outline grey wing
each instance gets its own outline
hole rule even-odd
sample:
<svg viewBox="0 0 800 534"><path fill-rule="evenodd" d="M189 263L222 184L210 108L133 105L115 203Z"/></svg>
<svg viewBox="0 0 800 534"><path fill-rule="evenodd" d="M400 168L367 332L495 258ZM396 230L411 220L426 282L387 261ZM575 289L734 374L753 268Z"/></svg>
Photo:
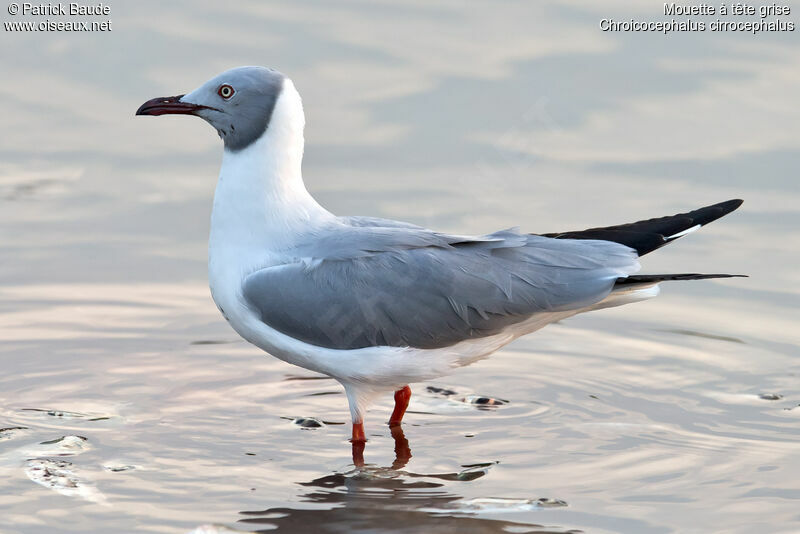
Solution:
<svg viewBox="0 0 800 534"><path fill-rule="evenodd" d="M280 332L313 345L337 349L354 349L372 346L440 348L469 339L496 334L538 312L578 309L600 301L611 291L615 280L639 270L635 252L624 246L604 241L560 240L506 231L467 241L460 237L435 234L422 247L416 243L426 240L419 236L407 236L411 245L398 247L398 234L357 230L339 238L349 242L348 258L341 254L319 257L309 253L316 247L308 246L298 261L257 271L244 280L243 293L248 302L260 313L262 321Z"/></svg>

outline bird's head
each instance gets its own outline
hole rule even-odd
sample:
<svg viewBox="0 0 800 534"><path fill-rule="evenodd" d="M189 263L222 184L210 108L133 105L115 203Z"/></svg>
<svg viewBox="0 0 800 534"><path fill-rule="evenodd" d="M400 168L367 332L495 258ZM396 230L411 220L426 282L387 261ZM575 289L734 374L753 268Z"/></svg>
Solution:
<svg viewBox="0 0 800 534"><path fill-rule="evenodd" d="M224 142L226 149L233 151L241 150L260 138L269 126L277 102L286 84L291 85L286 77L274 69L253 66L235 68L218 75L188 94L151 99L140 106L135 115L189 114L201 117L215 128Z"/></svg>

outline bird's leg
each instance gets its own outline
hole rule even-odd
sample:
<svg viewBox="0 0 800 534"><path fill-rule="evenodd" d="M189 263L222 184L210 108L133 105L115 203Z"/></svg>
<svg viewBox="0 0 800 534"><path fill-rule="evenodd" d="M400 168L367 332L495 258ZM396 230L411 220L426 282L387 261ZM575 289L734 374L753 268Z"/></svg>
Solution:
<svg viewBox="0 0 800 534"><path fill-rule="evenodd" d="M357 467L364 467L364 460L363 455L365 447L366 441L363 422L353 422L352 435L351 441L352 447L352 454L353 464Z"/></svg>
<svg viewBox="0 0 800 534"><path fill-rule="evenodd" d="M389 421L390 427L400 426L411 397L411 388L407 385L396 391L394 395L395 402L395 406Z"/></svg>
<svg viewBox="0 0 800 534"><path fill-rule="evenodd" d="M366 443L366 440L363 422L353 422L352 435L351 442L354 443L358 442L362 443Z"/></svg>

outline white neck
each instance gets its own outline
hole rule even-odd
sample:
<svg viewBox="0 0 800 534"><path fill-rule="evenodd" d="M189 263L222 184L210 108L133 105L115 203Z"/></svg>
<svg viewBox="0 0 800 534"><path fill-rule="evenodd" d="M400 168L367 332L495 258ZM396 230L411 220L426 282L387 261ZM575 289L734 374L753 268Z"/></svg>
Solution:
<svg viewBox="0 0 800 534"><path fill-rule="evenodd" d="M305 121L300 97L290 80L285 79L283 88L274 108L268 128L260 138L242 150L236 152L225 149L212 212L209 254L224 250L244 256L243 261L253 260L251 253L261 255L273 251L278 251L291 245L295 237L335 217L319 205L307 191L302 179L301 168L304 144L303 131Z"/></svg>

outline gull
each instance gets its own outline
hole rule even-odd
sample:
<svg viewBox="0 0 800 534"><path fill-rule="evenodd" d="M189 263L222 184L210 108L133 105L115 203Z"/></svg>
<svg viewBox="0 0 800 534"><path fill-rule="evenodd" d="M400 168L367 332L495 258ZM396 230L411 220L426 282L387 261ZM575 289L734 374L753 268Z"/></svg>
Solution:
<svg viewBox="0 0 800 534"><path fill-rule="evenodd" d="M231 69L207 81L189 94L151 99L138 108L136 115L186 114L201 117L216 129L225 146L212 208L208 262L210 293L223 316L243 339L286 362L335 378L344 387L352 418L352 444L363 448L365 411L377 395L394 392L395 406L388 425L398 428L412 396L409 384L436 378L486 357L519 337L576 314L644 300L657 295L661 281L728 277L736 275L695 273L639 275L639 258L737 209L743 201L735 199L676 215L608 227L546 234L529 234L512 228L481 236L446 234L404 222L372 217L338 217L321 206L307 191L301 175L305 119L301 99L291 79L275 69L251 66Z"/></svg>

